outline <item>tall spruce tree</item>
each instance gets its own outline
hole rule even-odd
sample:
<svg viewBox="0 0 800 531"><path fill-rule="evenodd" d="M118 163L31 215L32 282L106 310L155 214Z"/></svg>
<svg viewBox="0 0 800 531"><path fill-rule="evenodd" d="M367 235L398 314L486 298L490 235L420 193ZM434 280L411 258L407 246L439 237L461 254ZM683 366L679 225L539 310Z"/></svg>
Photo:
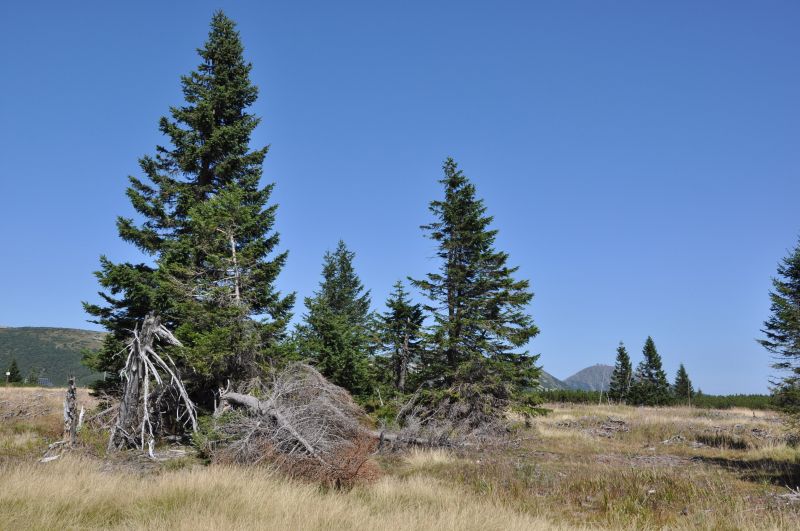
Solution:
<svg viewBox="0 0 800 531"><path fill-rule="evenodd" d="M10 373L7 378L7 381L11 383L17 383L22 382L22 376L19 368L17 362L16 358L13 358L6 372Z"/></svg>
<svg viewBox="0 0 800 531"><path fill-rule="evenodd" d="M422 349L422 328L424 317L421 305L412 303L402 281L397 281L394 286L394 290L386 302L387 311L379 317L380 338L382 345L382 350L387 353L391 361L392 380L395 388L401 392L405 391L408 380L410 366L420 363Z"/></svg>
<svg viewBox="0 0 800 531"><path fill-rule="evenodd" d="M668 404L671 398L670 387L665 373L662 367L662 361L652 338L648 336L643 349L643 359L637 367L629 395L630 403L655 406Z"/></svg>
<svg viewBox="0 0 800 531"><path fill-rule="evenodd" d="M693 396L694 396L694 392L692 384L687 372L683 364L680 364L673 387L673 392L677 401L685 403L690 403Z"/></svg>
<svg viewBox="0 0 800 531"><path fill-rule="evenodd" d="M353 267L355 253L347 249L344 241L340 241L335 251L325 253L323 261L322 280L314 296L305 299L307 313L304 317L304 322L298 329L298 342L301 353L311 359L320 372L334 383L357 395L362 395L370 391L369 334L371 320L370 309L370 292L365 289Z"/></svg>
<svg viewBox="0 0 800 531"><path fill-rule="evenodd" d="M533 297L527 280L514 280L518 268L507 266L508 254L494 249L497 230L489 228L493 218L487 215L483 200L476 198L476 188L459 169L451 157L443 165L444 177L440 182L444 188L444 199L430 202L429 210L436 220L422 227L438 245L437 254L441 262L438 272L428 274L426 279L411 282L426 295L432 303L425 307L433 314L431 337L437 355L427 360L425 369L430 374L440 377L444 385L463 383L482 384L488 392L506 399L537 384L540 369L534 364L538 357L519 350L539 331L525 309Z"/></svg>
<svg viewBox="0 0 800 531"><path fill-rule="evenodd" d="M196 70L181 78L185 104L170 108L170 118L162 117L158 128L171 141L169 147L157 146L155 156L144 156L138 161L146 179L131 176L127 194L142 222L120 216L117 223L121 239L131 243L150 258L146 264L116 263L101 256L101 269L96 274L103 289L103 305L83 303L87 312L110 332L102 350L88 357L87 363L98 371L117 371L122 359L116 355L132 328L148 311L157 311L185 346L172 354L178 364L190 370L190 387L205 400L220 383L253 375L268 356L276 354L290 317L295 295L282 296L273 285L286 260L287 252L274 254L280 239L273 229L277 205L268 205L273 185L261 186L262 164L269 147L249 150L250 135L261 120L247 110L256 101L258 90L249 80L251 65L243 59L243 45L232 21L219 11L213 17L207 42L198 52L202 61Z"/></svg>
<svg viewBox="0 0 800 531"><path fill-rule="evenodd" d="M610 385L608 393L609 398L616 401L622 402L627 401L632 381L633 371L631 361L624 344L620 341L617 351L617 355L614 369L611 376Z"/></svg>
<svg viewBox="0 0 800 531"><path fill-rule="evenodd" d="M771 315L764 323L763 333L765 337L758 342L775 357L773 367L783 373L774 390L777 404L787 412L800 418L800 240L796 246L779 264L777 270L778 276L772 279L773 288L769 294L771 305Z"/></svg>

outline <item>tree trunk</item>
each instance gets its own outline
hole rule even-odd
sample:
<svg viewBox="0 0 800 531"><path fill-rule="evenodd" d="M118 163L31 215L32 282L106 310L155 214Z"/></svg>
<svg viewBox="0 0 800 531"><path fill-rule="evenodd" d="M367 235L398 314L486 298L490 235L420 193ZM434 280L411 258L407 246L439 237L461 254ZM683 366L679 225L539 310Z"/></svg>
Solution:
<svg viewBox="0 0 800 531"><path fill-rule="evenodd" d="M74 383L74 377L70 377L64 402L64 408L63 412L64 416L64 441L71 447L75 446L77 439L77 435L78 415L76 389Z"/></svg>

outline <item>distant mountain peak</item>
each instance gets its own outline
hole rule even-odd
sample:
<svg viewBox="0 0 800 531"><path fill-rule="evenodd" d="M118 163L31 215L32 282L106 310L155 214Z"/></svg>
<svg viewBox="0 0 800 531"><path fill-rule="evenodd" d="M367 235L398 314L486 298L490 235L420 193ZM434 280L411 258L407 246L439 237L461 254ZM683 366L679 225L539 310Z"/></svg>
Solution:
<svg viewBox="0 0 800 531"><path fill-rule="evenodd" d="M563 381L572 389L592 391L607 391L610 384L611 374L613 373L614 367L610 365L602 364L597 364L587 367L577 372Z"/></svg>

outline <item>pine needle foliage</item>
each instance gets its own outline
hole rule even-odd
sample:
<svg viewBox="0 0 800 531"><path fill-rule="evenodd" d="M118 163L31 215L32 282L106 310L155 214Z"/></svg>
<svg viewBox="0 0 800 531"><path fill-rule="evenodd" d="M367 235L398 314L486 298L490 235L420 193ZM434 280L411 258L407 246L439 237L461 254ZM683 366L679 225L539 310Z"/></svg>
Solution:
<svg viewBox="0 0 800 531"><path fill-rule="evenodd" d="M495 249L497 230L489 228L494 218L488 215L483 200L478 198L475 187L458 167L451 157L443 165L444 177L440 181L444 189L444 198L430 202L429 209L435 220L421 227L436 244L440 268L421 280L412 280L412 284L426 295L429 301L426 307L433 319L430 334L431 350L423 361L422 371L427 378L435 378L443 385L478 384L484 386L485 392L501 398L509 397L536 386L541 369L534 364L538 357L521 350L539 331L526 309L533 297L528 281L514 279L519 268L508 266L508 254Z"/></svg>
<svg viewBox="0 0 800 531"><path fill-rule="evenodd" d="M170 108L170 115L159 120L159 130L169 139L169 145L156 147L155 154L142 157L139 162L143 177L131 176L127 194L138 218L119 217L117 224L120 237L135 246L148 258L144 263L115 263L103 256L97 275L104 304L84 304L86 311L109 331L104 348L86 360L96 371L118 371L123 342L138 321L151 311L156 311L185 347L172 352L177 363L191 372L190 389L205 398L228 379L240 379L258 373L260 367L276 354L285 335L295 295L282 296L273 286L287 259L287 252L277 252L279 237L274 228L277 205L268 203L274 185L261 186L262 165L269 146L250 150L250 136L261 120L249 111L259 93L250 80L251 64L244 59L242 42L233 21L218 11L212 18L207 42L198 51L201 61L197 69L180 78L185 102Z"/></svg>
<svg viewBox="0 0 800 531"><path fill-rule="evenodd" d="M667 405L671 399L670 386L662 366L662 361L652 338L648 336L643 349L643 359L637 367L633 380L629 396L630 403L638 405L648 405L652 406Z"/></svg>
<svg viewBox="0 0 800 531"><path fill-rule="evenodd" d="M694 395L694 389L688 374L683 364L681 363L677 372L673 387L673 391L676 401L683 403L691 403L692 398Z"/></svg>
<svg viewBox="0 0 800 531"><path fill-rule="evenodd" d="M402 281L397 281L394 286L394 290L386 301L387 311L378 317L378 323L380 342L380 349L389 357L392 384L397 391L405 392L411 368L418 366L422 359L423 347L422 329L424 318L423 310L420 304L412 302Z"/></svg>
<svg viewBox="0 0 800 531"><path fill-rule="evenodd" d="M305 298L306 312L303 324L297 329L298 343L302 356L310 359L317 369L332 382L346 389L355 395L365 395L371 388L371 373L369 359L369 344L371 323L370 304L370 291L365 289L354 269L355 254L340 240L335 251L325 253L323 260L322 277L319 288L312 297Z"/></svg>
<svg viewBox="0 0 800 531"><path fill-rule="evenodd" d="M614 369L611 376L610 384L608 394L610 399L620 402L624 402L628 400L633 377L633 371L631 361L624 344L620 341L617 351L617 355Z"/></svg>
<svg viewBox="0 0 800 531"><path fill-rule="evenodd" d="M778 265L776 277L772 279L772 289L769 294L771 305L770 309L771 315L765 322L762 331L765 337L758 342L774 357L775 361L772 366L783 375L775 382L776 403L785 411L800 419L800 240L798 243Z"/></svg>

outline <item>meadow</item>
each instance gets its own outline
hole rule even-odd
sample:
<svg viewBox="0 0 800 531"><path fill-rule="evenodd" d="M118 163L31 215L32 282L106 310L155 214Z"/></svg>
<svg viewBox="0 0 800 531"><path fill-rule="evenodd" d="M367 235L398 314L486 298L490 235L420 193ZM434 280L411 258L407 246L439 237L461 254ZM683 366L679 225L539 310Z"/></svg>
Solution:
<svg viewBox="0 0 800 531"><path fill-rule="evenodd" d="M795 529L800 528L800 451L778 415L772 411L735 408L722 410L681 407L656 408L579 404L550 404L550 413L520 427L509 446L481 452L419 449L375 457L383 476L348 489L339 490L288 479L267 467L209 465L193 455L191 448L173 448L174 458L153 461L132 452L105 459L103 434L84 428L80 447L51 462L39 462L49 444L60 438L62 389L10 388L0 390L0 528L7 529L254 529L603 529ZM78 399L90 409L93 401L82 389ZM160 455L172 455L166 447Z"/></svg>

